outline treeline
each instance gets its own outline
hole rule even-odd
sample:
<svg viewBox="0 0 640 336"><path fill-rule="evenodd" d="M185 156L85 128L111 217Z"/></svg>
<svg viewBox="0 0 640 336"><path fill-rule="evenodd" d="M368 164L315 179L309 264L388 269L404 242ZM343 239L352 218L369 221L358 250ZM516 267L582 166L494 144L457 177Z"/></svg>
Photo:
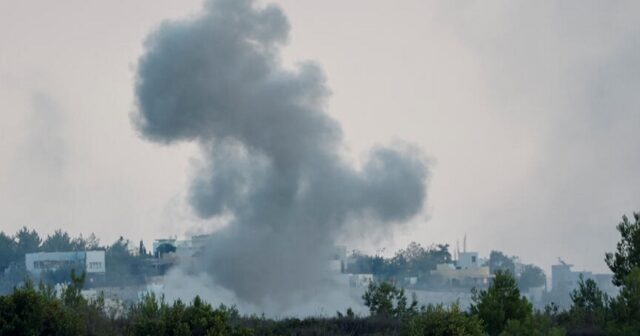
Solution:
<svg viewBox="0 0 640 336"><path fill-rule="evenodd" d="M580 281L578 289L573 291L571 309L560 312L556 306L550 305L538 312L521 294L514 279L508 272L498 271L492 284L485 290L475 291L470 309L465 311L455 304L448 307L441 305L418 306L414 298L410 303L403 290L388 282L372 283L363 296L364 304L369 307L370 316L356 316L349 308L345 313L337 312L336 317L323 317L268 319L262 316L241 316L235 308L223 306L214 308L198 297L187 304L179 300L170 304L151 294L124 309L107 305L103 297L88 301L81 296L82 277L72 276L73 281L59 293L44 285L36 287L29 281L10 295L0 297L0 335L306 335L431 335L435 336L528 335L640 335L640 268L636 267L622 282L620 296L610 299L603 295L591 280Z"/></svg>
<svg viewBox="0 0 640 336"><path fill-rule="evenodd" d="M36 287L30 282L13 290L12 294L0 297L0 335L287 335L431 335L436 336L473 335L640 335L640 214L634 214L634 222L625 217L617 227L621 237L615 252L606 254L606 262L614 274L614 284L620 288L619 295L611 298L601 291L593 280L580 279L578 286L571 294L571 307L563 312L554 304L547 305L543 310L534 310L530 302L522 296L516 280L508 270L498 269L492 282L486 289L473 290L472 304L466 312L457 305L447 307L440 305L419 306L414 297L410 301L403 290L388 282L372 282L362 298L369 309L369 316L356 316L350 308L345 312L337 312L335 317L295 319L269 319L259 316L242 316L233 308L223 306L214 308L197 297L190 303L179 301L169 303L152 295L123 309L106 304L103 297L88 301L80 295L84 277L72 275L70 284L59 293L44 285Z"/></svg>
<svg viewBox="0 0 640 336"><path fill-rule="evenodd" d="M346 265L347 273L368 274L373 274L378 281L390 281L394 282L409 277L417 277L417 287L430 288L437 287L439 281L430 273L439 264L454 262L448 244L436 244L425 248L417 242L411 242L407 247L396 252L393 257L387 258L380 255L371 256L354 250L350 256L351 262ZM486 263L480 266L488 266L492 275L501 270L508 272L517 278L519 288L526 291L530 288L544 286L546 282L546 276L541 268L532 264L524 265L523 269L516 272L515 257L510 257L499 251L492 251Z"/></svg>
<svg viewBox="0 0 640 336"><path fill-rule="evenodd" d="M34 230L23 227L12 236L0 231L0 293L7 293L16 285L22 282L27 275L25 267L25 254L40 252L59 252L97 250L105 250L105 261L108 272L100 285L119 285L140 284L145 282L144 260L150 258L142 242L137 246L128 240L121 237L111 244L102 245L95 235L72 237L66 232L59 230L43 238ZM45 284L53 284L70 281L70 268L62 268L57 270L45 272L40 276Z"/></svg>

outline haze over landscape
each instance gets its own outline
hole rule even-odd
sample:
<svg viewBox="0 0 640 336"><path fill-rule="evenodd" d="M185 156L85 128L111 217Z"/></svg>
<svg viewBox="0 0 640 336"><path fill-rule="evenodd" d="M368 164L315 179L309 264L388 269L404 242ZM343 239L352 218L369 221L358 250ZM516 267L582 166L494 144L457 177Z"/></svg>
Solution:
<svg viewBox="0 0 640 336"><path fill-rule="evenodd" d="M349 246L393 251L413 240L427 245L433 242L453 243L467 233L470 246L486 255L494 248L546 267L560 256L579 267L604 272L603 253L614 247L618 236L613 228L622 214L637 210L640 188L639 96L634 92L640 78L638 2L606 3L582 0L579 6L552 2L453 3L362 1L290 1L274 1L286 16L290 27L289 38L279 30L256 40L274 38L283 44L279 74L296 74L299 62L311 60L320 70L311 70L311 93L293 98L327 98L311 108L327 112L328 127L318 135L339 143L334 149L316 148L312 153L344 164L297 171L334 181L336 176L350 177L367 165L370 148L414 146L415 155L399 156L398 162L420 157L419 171L409 164L410 188L426 182L426 196L415 190L405 210L381 218L388 222L410 222L393 226L393 234L350 236ZM69 1L62 3L27 1L0 1L0 221L4 232L14 232L24 225L48 234L61 227L73 234L94 232L104 240L113 241L122 235L147 241L175 234L183 236L225 226L230 218L209 218L221 209L192 209L192 182L225 150L209 155L207 144L211 136L200 131L179 134L200 143L182 142L166 146L174 137L151 132L134 121L139 110L135 87L144 66L144 41L166 19L196 20L203 12L201 1L138 1L131 3ZM371 197L366 182L353 188ZM393 186L376 192L390 190L396 200L403 193ZM244 201L231 205L246 210ZM279 154L267 147L266 156ZM343 129L334 139L333 128ZM326 83L313 76L322 73Z"/></svg>

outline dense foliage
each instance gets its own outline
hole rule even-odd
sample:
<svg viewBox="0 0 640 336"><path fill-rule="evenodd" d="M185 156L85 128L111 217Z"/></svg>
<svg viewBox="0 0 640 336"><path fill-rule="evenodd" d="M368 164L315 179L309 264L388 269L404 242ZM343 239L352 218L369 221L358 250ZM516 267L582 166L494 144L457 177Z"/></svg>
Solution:
<svg viewBox="0 0 640 336"><path fill-rule="evenodd" d="M503 331L508 321L515 321L522 322L531 316L533 310L531 304L521 295L516 282L509 272L500 270L495 273L495 278L492 285L486 290L478 291L474 291L473 302L471 306L471 312L480 318L484 322L487 332L491 335L498 335Z"/></svg>
<svg viewBox="0 0 640 336"><path fill-rule="evenodd" d="M415 313L418 304L416 298L412 298L411 304L409 305L403 288L399 288L388 282L377 283L372 282L363 296L364 304L369 308L371 315L376 315L389 316L399 318Z"/></svg>

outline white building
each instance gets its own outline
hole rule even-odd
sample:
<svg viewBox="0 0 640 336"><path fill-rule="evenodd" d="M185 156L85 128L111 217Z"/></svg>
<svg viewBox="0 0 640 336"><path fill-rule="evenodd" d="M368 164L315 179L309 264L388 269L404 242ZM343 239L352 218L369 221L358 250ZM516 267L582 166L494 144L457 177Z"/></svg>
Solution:
<svg viewBox="0 0 640 336"><path fill-rule="evenodd" d="M463 252L459 254L459 257L457 263L457 267L460 269L464 269L475 268L480 267L479 261L478 254L477 252Z"/></svg>
<svg viewBox="0 0 640 336"><path fill-rule="evenodd" d="M79 268L89 274L103 274L106 272L105 255L105 251L74 251L72 252L49 252L27 253L25 256L25 264L27 271L34 275L38 275L45 271L53 271L65 268Z"/></svg>
<svg viewBox="0 0 640 336"><path fill-rule="evenodd" d="M436 269L429 272L441 281L440 285L445 285L451 287L470 287L482 285L482 286L487 285L490 278L492 277L488 266L482 266L477 252L463 252L458 254L458 259L455 264L445 263L436 265Z"/></svg>

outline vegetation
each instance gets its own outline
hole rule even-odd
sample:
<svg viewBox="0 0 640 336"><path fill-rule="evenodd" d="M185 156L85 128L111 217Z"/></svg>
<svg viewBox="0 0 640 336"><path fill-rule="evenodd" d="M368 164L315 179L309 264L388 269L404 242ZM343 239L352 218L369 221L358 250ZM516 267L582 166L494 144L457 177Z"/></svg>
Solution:
<svg viewBox="0 0 640 336"><path fill-rule="evenodd" d="M395 287L394 285L388 282L377 283L372 282L363 296L364 304L369 308L371 315L390 316L396 318L401 318L415 313L418 304L415 297L412 298L412 302L408 307L407 303L407 299L404 292L404 289Z"/></svg>
<svg viewBox="0 0 640 336"><path fill-rule="evenodd" d="M512 275L515 275L515 265L512 259L503 253L499 251L491 251L488 264L491 274L495 274L500 271L508 272Z"/></svg>
<svg viewBox="0 0 640 336"><path fill-rule="evenodd" d="M614 284L620 286L624 283L624 279L636 268L640 267L640 212L633 214L634 218L633 222L629 221L628 217L624 215L621 222L616 226L621 235L621 239L617 244L617 250L613 253L607 253L605 257L605 261L614 274Z"/></svg>
<svg viewBox="0 0 640 336"><path fill-rule="evenodd" d="M546 282L546 277L543 271L540 267L534 265L528 264L530 265L525 265L518 279L518 285L521 291L526 291L532 288L545 286Z"/></svg>
<svg viewBox="0 0 640 336"><path fill-rule="evenodd" d="M569 311L570 323L574 329L589 330L596 330L600 332L604 329L608 315L608 308L609 300L606 294L600 290L595 282L591 279L584 280L583 276L580 276L577 289L573 290L570 296L572 303L573 303Z"/></svg>
<svg viewBox="0 0 640 336"><path fill-rule="evenodd" d="M373 274L379 279L383 281L388 281L395 280L402 277L417 277L423 279L428 278L430 270L435 270L437 264L452 262L452 257L449 251L449 245L445 244L434 245L426 248L415 242L411 242L406 248L399 251L391 258L385 258L379 255L373 256L366 255L356 251L353 252L352 257L356 261L347 268L348 273L361 273Z"/></svg>
<svg viewBox="0 0 640 336"><path fill-rule="evenodd" d="M455 304L448 308L441 305L431 305L421 309L420 313L416 315L407 322L406 335L416 336L420 335L429 336L464 335L474 336L477 335L484 335L484 331L482 321L476 316L471 316L460 309L459 305Z"/></svg>
<svg viewBox="0 0 640 336"><path fill-rule="evenodd" d="M611 312L609 315L610 319L608 326L609 331L613 335L640 335L640 268L636 267L623 279L620 294L611 301L609 308Z"/></svg>
<svg viewBox="0 0 640 336"><path fill-rule="evenodd" d="M473 302L470 309L472 314L477 316L484 322L486 330L490 335L498 335L503 331L508 321L516 321L521 323L531 316L533 311L532 306L520 293L516 281L509 272L500 270L495 273L495 278L492 285L486 290L478 291L474 291Z"/></svg>
<svg viewBox="0 0 640 336"><path fill-rule="evenodd" d="M621 290L616 297L610 298L590 279L580 278L577 288L570 293L571 307L563 312L553 303L541 311L535 311L530 303L521 295L520 288L535 286L543 279L539 270L525 267L518 281L501 253L494 256L495 277L487 288L473 291L473 301L469 310L464 310L457 304L447 307L440 305L419 306L414 297L410 303L403 289L388 281L371 283L363 296L364 304L369 308L370 316L358 316L350 309L333 317L321 317L271 319L255 316L242 316L236 309L223 306L215 308L198 297L188 304L179 300L172 303L165 302L164 298L150 295L135 303L125 307L106 302L104 295L90 300L81 295L85 277L71 271L66 285L59 292L42 282L38 287L29 281L15 287L11 293L0 297L0 335L282 335L435 335L444 336L467 335L518 335L533 336L554 335L640 335L640 263L637 257L640 246L638 213L633 223L624 218L618 229L621 235L616 252L605 255L607 262L615 274L615 283ZM86 248L89 242L73 239L59 230L42 241L36 232L23 228L12 237L0 233L0 264L7 269L16 254L35 249L56 248L60 246ZM396 262L411 260L408 264L427 260L426 255L433 256L437 249L423 249L418 245L414 245L396 256ZM121 239L106 249L115 256L130 254L127 241ZM406 266L403 272L410 274L413 266Z"/></svg>

